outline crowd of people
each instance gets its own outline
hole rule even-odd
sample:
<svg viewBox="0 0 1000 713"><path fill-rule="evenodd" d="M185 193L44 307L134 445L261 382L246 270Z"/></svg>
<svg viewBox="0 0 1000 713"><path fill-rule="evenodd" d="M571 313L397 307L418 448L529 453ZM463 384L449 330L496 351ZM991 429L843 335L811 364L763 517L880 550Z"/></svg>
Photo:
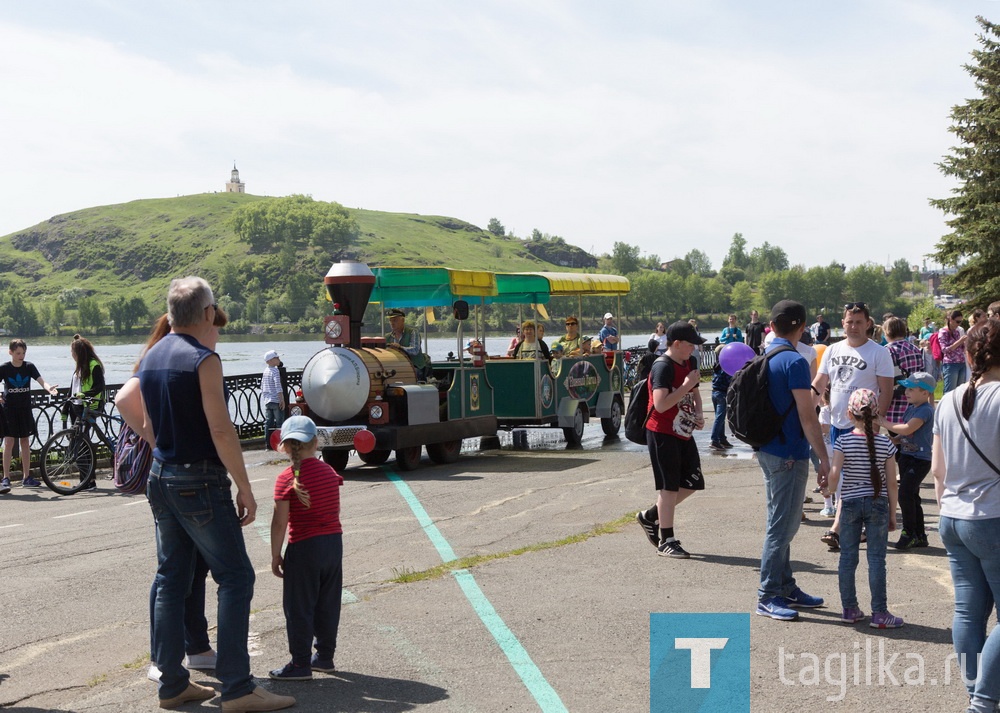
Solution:
<svg viewBox="0 0 1000 713"><path fill-rule="evenodd" d="M800 609L824 606L824 598L803 592L792 571L791 544L802 520L811 459L815 464L817 490L826 496L824 514L836 517L824 540L840 553L838 581L842 623L866 622L874 630L904 627L904 620L890 612L886 560L890 532L898 529L897 508L902 514L902 530L894 548L907 549L929 546L919 488L927 474L932 472L940 514L939 535L948 555L954 589L953 641L969 696L968 712L996 711L1000 700L1000 631L987 629L1000 592L1000 301L974 313L967 333L961 326L962 314L952 310L940 331L928 323L923 334L910 335L903 320L887 314L877 326L866 304L854 301L843 306L843 340L827 344L831 331L822 314L809 327L804 305L786 299L773 306L767 326L754 311L741 339L755 350L762 349L767 382L766 398L780 422L780 432L755 451L765 484L766 513L756 614L783 621L797 620ZM645 429L657 503L635 516L643 531L662 557L689 558L676 536L676 506L706 486L692 432L704 427L696 368L688 359L704 339L685 321L666 327L666 357L655 361L648 380L652 405ZM924 351L936 340L941 348L944 394L937 408L933 405L938 377L925 369ZM871 613L863 611L855 587L861 544L865 542ZM812 342L825 348L812 364L799 348L808 329ZM726 442L717 407L712 444ZM738 341L735 315L730 317L726 341ZM713 380L713 398L726 388L717 368ZM773 335L765 347L765 331Z"/></svg>
<svg viewBox="0 0 1000 713"><path fill-rule="evenodd" d="M995 711L1000 700L1000 633L986 629L1000 593L1000 301L973 313L966 332L961 311L952 310L939 330L928 319L919 335L910 334L905 321L888 313L877 326L865 302L849 302L842 310L843 340L831 342L831 328L821 313L810 326L804 305L784 299L773 306L766 325L755 310L742 330L731 314L717 349L738 341L761 353L767 376L766 398L780 421L778 433L755 451L765 486L766 510L756 614L782 621L797 620L800 609L824 606L825 600L802 590L792 569L791 544L802 520L811 462L833 524L823 540L840 553L838 580L842 622L880 629L902 628L904 619L889 612L886 561L890 533L902 527L895 549L929 546L919 487L930 472L940 513L939 537L948 554L955 594L953 640L969 691L969 712ZM205 280L189 277L172 281L167 298L168 310L152 332L131 379L120 390L115 403L128 425L154 448L147 489L155 527L158 564L150 595L151 678L158 683L158 705L166 710L215 697L215 689L191 681L189 669L212 668L221 682L222 710L267 711L292 707L295 698L275 694L253 683L247 641L255 574L240 531L255 520L257 505L227 406L220 358L214 350L226 317ZM282 579L290 661L269 674L273 679L298 681L334 671L342 582L341 476L317 457L317 429L307 416L284 419L286 388L281 384L279 354L268 351L261 383L268 431L281 429L276 446L291 462L276 479L271 527L271 572ZM649 340L648 383L650 408L645 429L657 501L635 517L659 556L680 559L691 557L675 532L678 506L707 487L693 433L706 426L696 352L705 342L693 320L658 325ZM0 493L10 492L10 455L15 438L25 453L35 424L27 397L32 379L54 396L56 391L25 358L27 345L17 338L9 344L10 361L0 366L4 473ZM71 344L73 397L98 408L104 392L103 365L90 342L77 334ZM566 333L554 341L555 350L568 356L620 348L613 315L607 313L595 338L581 334L576 316L566 318ZM712 381L713 448L727 449L724 403L731 377L716 366ZM513 358L553 358L538 325L529 320L521 325L509 351ZM217 651L211 648L204 611L205 579L210 572L218 584ZM855 588L862 543L866 551L871 614L865 614ZM405 349L414 341L399 310L390 312L391 339ZM945 382L940 405L933 404L939 376ZM31 486L26 458L23 483Z"/></svg>

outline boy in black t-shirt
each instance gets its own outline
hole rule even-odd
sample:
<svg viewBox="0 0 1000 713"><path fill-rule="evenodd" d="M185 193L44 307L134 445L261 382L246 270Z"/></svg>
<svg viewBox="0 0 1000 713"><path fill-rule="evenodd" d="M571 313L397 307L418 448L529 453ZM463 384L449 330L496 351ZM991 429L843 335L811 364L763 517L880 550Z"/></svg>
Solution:
<svg viewBox="0 0 1000 713"><path fill-rule="evenodd" d="M9 352L12 360L0 366L0 379L3 385L3 392L0 397L3 407L4 450L3 455L3 478L0 482L0 492L7 493L10 489L10 469L14 439L19 438L23 478L22 487L40 487L42 483L30 477L30 439L37 431L31 408L30 395L30 383L32 379L53 396L57 395L56 385L50 386L43 380L34 364L25 361L26 344L21 338L10 341Z"/></svg>
<svg viewBox="0 0 1000 713"><path fill-rule="evenodd" d="M660 556L675 558L690 558L674 532L674 515L676 507L689 496L705 488L697 448L692 438L693 432L705 426L702 402L698 389L700 374L692 353L705 341L688 322L671 324L666 333L666 360L658 360L653 363L648 380L650 411L646 426L647 443L657 496L657 504L645 511L638 511L636 518L650 542L656 546Z"/></svg>

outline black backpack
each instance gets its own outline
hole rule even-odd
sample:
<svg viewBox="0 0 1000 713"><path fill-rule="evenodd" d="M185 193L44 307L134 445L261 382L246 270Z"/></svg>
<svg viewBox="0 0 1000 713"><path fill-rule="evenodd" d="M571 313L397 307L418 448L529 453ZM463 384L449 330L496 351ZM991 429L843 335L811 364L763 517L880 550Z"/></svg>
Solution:
<svg viewBox="0 0 1000 713"><path fill-rule="evenodd" d="M624 419L625 437L631 442L642 445L646 445L646 423L652 411L652 407L649 400L648 377L635 383L630 393L629 402ZM673 382L673 362L668 356L662 355L654 361L666 360L668 363L667 382ZM691 369L697 369L697 360L691 356L690 363Z"/></svg>
<svg viewBox="0 0 1000 713"><path fill-rule="evenodd" d="M770 358L783 352L796 351L792 346L780 346L764 354L755 357L734 375L726 395L727 421L735 437L751 446L756 450L780 435L785 418L796 405L794 399L784 414L778 414L768 393L769 375L767 364Z"/></svg>

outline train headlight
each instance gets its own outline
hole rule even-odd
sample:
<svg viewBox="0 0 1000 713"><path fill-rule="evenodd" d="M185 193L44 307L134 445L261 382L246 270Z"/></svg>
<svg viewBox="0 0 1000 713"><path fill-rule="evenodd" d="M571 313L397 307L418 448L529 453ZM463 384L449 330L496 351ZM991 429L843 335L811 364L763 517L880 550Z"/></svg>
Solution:
<svg viewBox="0 0 1000 713"><path fill-rule="evenodd" d="M303 415L301 406L297 405L290 406L289 412L290 416L299 416Z"/></svg>
<svg viewBox="0 0 1000 713"><path fill-rule="evenodd" d="M371 421L380 421L383 417L384 412L382 406L378 404L372 404L369 411L369 416Z"/></svg>

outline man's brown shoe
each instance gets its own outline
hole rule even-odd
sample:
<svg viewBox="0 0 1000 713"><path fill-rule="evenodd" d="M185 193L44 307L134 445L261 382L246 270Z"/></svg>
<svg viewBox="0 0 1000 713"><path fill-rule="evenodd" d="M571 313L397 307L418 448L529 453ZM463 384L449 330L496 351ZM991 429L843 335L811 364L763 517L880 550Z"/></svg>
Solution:
<svg viewBox="0 0 1000 713"><path fill-rule="evenodd" d="M277 695L258 685L251 693L236 699L222 702L222 710L234 713L245 713L281 710L295 705L295 699L290 696Z"/></svg>
<svg viewBox="0 0 1000 713"><path fill-rule="evenodd" d="M189 682L188 688L180 694L174 697L167 699L160 699L159 703L159 707L163 709L173 709L193 701L202 701L212 699L216 694L215 689L192 682Z"/></svg>

